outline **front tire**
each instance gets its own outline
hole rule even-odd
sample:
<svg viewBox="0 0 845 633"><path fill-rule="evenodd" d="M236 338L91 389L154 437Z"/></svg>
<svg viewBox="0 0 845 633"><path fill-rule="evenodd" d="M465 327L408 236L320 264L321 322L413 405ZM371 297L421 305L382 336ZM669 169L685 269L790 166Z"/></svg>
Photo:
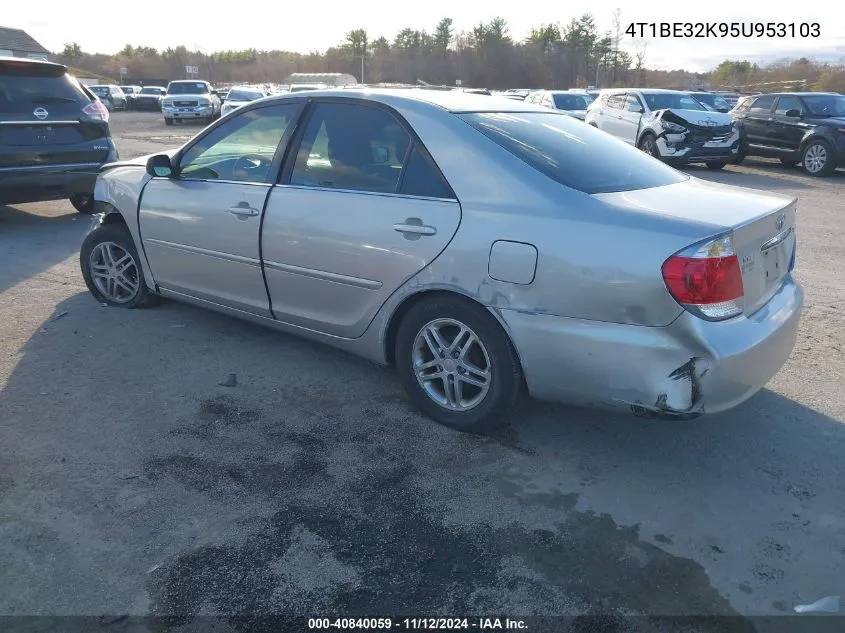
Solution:
<svg viewBox="0 0 845 633"><path fill-rule="evenodd" d="M157 297L147 287L142 267L133 239L127 228L121 224L105 224L94 230L85 239L80 250L80 263L82 275L91 294L100 302L111 306L127 308L144 308L156 303Z"/></svg>
<svg viewBox="0 0 845 633"><path fill-rule="evenodd" d="M719 170L723 169L726 165L726 161L710 161L705 163L706 167L711 170Z"/></svg>
<svg viewBox="0 0 845 633"><path fill-rule="evenodd" d="M171 118L166 118L166 116L164 120L166 126L172 126L174 122L175 121Z"/></svg>
<svg viewBox="0 0 845 633"><path fill-rule="evenodd" d="M79 193L71 196L69 200L78 213L89 214L94 211L95 203L93 194L87 193Z"/></svg>
<svg viewBox="0 0 845 633"><path fill-rule="evenodd" d="M663 160L656 145L656 137L652 134L648 133L643 135L639 142L638 147L640 150L659 160Z"/></svg>
<svg viewBox="0 0 845 633"><path fill-rule="evenodd" d="M508 336L493 316L482 307L461 297L441 297L424 300L411 308L400 324L396 340L395 358L399 380L413 404L429 417L444 425L461 431L482 432L493 428L504 419L517 403L522 392L523 379L521 365Z"/></svg>
<svg viewBox="0 0 845 633"><path fill-rule="evenodd" d="M822 177L829 176L835 170L836 164L832 149L825 140L811 140L804 149L801 158L801 165L803 169L808 175L816 177Z"/></svg>

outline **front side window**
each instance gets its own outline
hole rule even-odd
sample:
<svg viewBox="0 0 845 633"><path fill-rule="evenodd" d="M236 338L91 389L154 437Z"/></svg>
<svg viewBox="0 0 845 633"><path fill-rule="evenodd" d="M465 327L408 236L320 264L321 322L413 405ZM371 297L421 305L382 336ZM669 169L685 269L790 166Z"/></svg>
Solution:
<svg viewBox="0 0 845 633"><path fill-rule="evenodd" d="M641 113L643 109L642 105L639 99L636 95L628 95L626 99L625 105L625 109L630 112Z"/></svg>
<svg viewBox="0 0 845 633"><path fill-rule="evenodd" d="M256 183L266 182L273 159L281 141L292 127L300 108L299 104L282 104L240 113L216 128L192 146L180 159L179 176L186 179L221 180Z"/></svg>
<svg viewBox="0 0 845 633"><path fill-rule="evenodd" d="M783 96L779 98L775 112L776 115L783 116L787 116L787 112L794 110L801 112L804 110L800 98L793 96Z"/></svg>
<svg viewBox="0 0 845 633"><path fill-rule="evenodd" d="M395 117L382 109L345 103L318 103L314 109L305 130L290 181L292 185L396 194L401 173L411 141L410 136Z"/></svg>
<svg viewBox="0 0 845 633"><path fill-rule="evenodd" d="M690 95L681 93L654 93L652 94L644 94L645 101L651 111L667 109L681 109L699 111L708 111L705 106Z"/></svg>
<svg viewBox="0 0 845 633"><path fill-rule="evenodd" d="M525 112L521 113L488 112L463 114L461 118L509 152L548 177L568 187L590 194L636 190L668 185L686 181L688 177L630 145L563 113Z"/></svg>
<svg viewBox="0 0 845 633"><path fill-rule="evenodd" d="M775 96L771 95L765 95L767 96L762 96L756 99L751 106L750 111L752 113L756 113L760 114L765 113L769 113L774 104Z"/></svg>

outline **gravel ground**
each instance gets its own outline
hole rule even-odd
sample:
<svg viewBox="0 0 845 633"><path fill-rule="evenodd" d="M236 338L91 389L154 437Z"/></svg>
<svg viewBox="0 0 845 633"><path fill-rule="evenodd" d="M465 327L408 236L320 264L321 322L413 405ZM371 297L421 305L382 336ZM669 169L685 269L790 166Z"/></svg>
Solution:
<svg viewBox="0 0 845 633"><path fill-rule="evenodd" d="M752 160L719 173L690 169L702 178L799 196L798 277L807 290L807 306L793 357L765 390L731 413L683 423L656 422L536 403L525 405L517 424L493 437L462 435L433 424L411 410L391 373L334 350L174 302L141 312L102 308L86 291L78 269L78 248L89 221L63 202L0 208L0 609L0 615L198 614L355 615L575 614L592 613L779 615L800 603L842 593L845 550L845 395L845 276L845 173L820 181L771 161ZM116 113L111 121L120 153L125 158L180 144L201 129L196 126L165 127L155 114ZM237 374L237 387L218 385L229 373Z"/></svg>

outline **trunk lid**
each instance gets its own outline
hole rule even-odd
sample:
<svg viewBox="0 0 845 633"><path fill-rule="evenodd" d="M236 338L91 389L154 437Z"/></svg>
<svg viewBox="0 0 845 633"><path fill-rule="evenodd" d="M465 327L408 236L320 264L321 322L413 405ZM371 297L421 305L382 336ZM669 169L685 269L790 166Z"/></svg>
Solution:
<svg viewBox="0 0 845 633"><path fill-rule="evenodd" d="M679 221L700 227L702 239L733 231L734 247L742 272L744 296L744 314L751 315L767 303L778 290L789 273L796 242L795 230L797 199L734 186L717 184L691 178L684 182L662 187L615 193L596 194L592 196L629 212L662 216L671 221ZM666 253L667 258L674 253Z"/></svg>

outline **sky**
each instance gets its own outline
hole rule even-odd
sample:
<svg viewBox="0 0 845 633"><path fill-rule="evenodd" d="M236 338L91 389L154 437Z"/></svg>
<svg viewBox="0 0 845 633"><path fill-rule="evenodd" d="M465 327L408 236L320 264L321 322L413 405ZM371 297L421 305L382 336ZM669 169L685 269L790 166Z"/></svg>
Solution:
<svg viewBox="0 0 845 633"><path fill-rule="evenodd" d="M564 24L584 13L582 8L568 8L566 3L516 3L511 0L485 0L477 2L446 0L366 0L362 1L332 0L284 3L277 0L251 0L242 4L219 1L217 11L199 7L195 2L156 3L128 0L98 5L93 11L81 10L79 4L65 0L41 0L36 6L15 0L0 0L4 6L0 14L0 26L24 29L49 50L60 51L67 42L77 41L86 52L115 53L128 43L162 49L181 44L207 53L227 49L281 49L301 52L322 51L343 41L348 30L365 27L372 39L383 35L390 40L403 27L432 30L441 17L452 17L456 30L468 30L480 22L499 16L507 19L513 39L523 39L533 28L552 21ZM580 6L588 7L601 31L612 29L613 10L620 9L623 31L631 22L775 22L796 23L818 23L821 36L800 38L647 38L641 41L623 34L622 48L632 51L645 45L647 67L661 69L683 69L705 73L725 59L748 59L763 64L791 57L808 57L822 61L837 62L845 60L845 10L834 10L835 3L781 3L777 9L771 0L708 0L701 2L632 2L628 0L593 0Z"/></svg>

